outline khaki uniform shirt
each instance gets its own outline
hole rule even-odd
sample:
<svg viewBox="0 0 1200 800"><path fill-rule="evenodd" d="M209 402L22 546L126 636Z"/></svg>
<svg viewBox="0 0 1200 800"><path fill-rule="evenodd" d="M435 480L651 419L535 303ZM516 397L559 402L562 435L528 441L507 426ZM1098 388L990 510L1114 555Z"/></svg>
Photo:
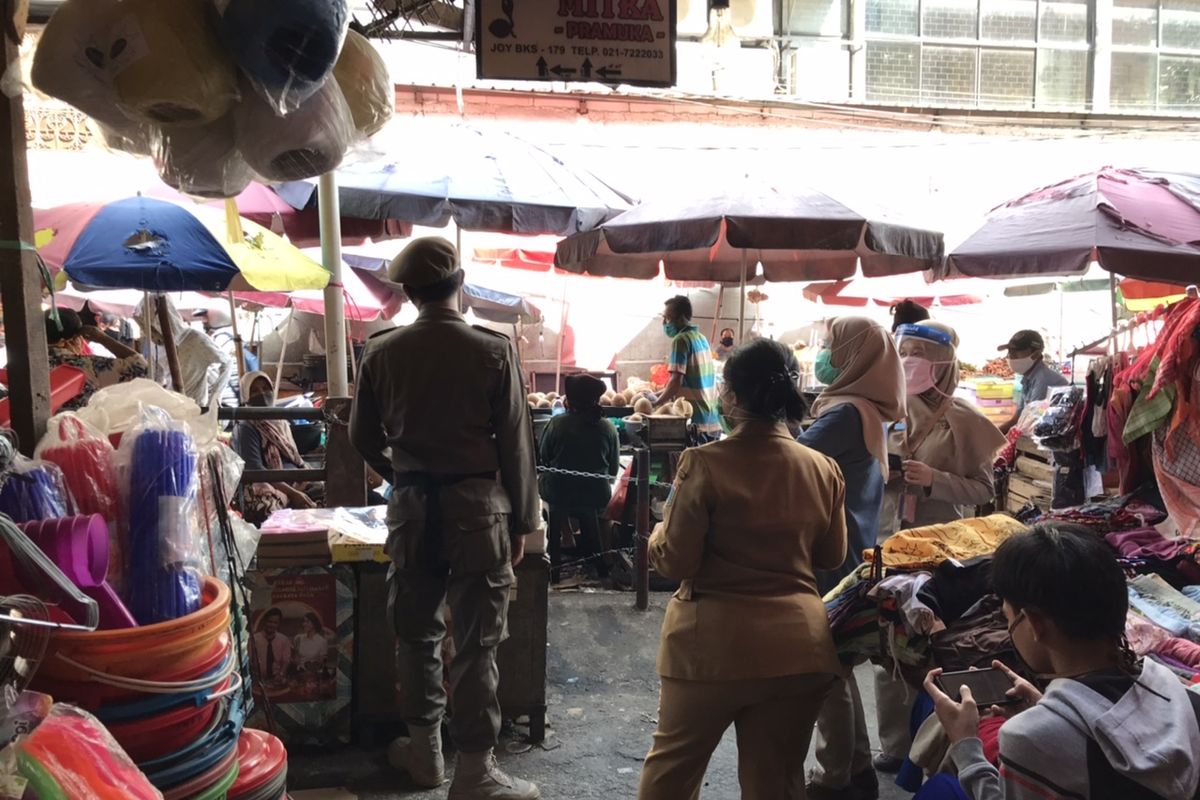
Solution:
<svg viewBox="0 0 1200 800"><path fill-rule="evenodd" d="M498 473L497 479L471 479L440 489L441 511L445 523L464 530L478 530L503 517L511 534L525 535L541 528L532 427L517 354L510 340L503 335L468 325L460 313L427 307L413 324L370 340L363 356L351 415L350 436L368 463L382 474L420 472L443 476ZM396 488L389 506L391 522L415 522L425 519L424 492L419 488Z"/></svg>
<svg viewBox="0 0 1200 800"><path fill-rule="evenodd" d="M784 425L753 421L739 426L730 438L684 452L663 523L656 528L649 543L651 563L661 574L681 581L664 618L658 664L660 676L680 679L712 681L758 679L810 673L838 673L840 668L813 570L838 568L845 559L847 542L844 506L845 484L835 461L796 442Z"/></svg>

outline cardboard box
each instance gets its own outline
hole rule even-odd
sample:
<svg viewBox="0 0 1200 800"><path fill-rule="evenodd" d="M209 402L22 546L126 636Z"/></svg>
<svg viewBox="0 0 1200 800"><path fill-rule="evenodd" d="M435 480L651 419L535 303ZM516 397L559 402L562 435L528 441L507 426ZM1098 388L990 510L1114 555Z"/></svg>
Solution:
<svg viewBox="0 0 1200 800"><path fill-rule="evenodd" d="M352 568L341 566L324 566L250 571L247 576L251 589L251 615L249 626L255 710L248 723L251 727L266 728L268 705L278 736L287 744L330 745L351 741L351 705L354 647L354 609L356 582Z"/></svg>

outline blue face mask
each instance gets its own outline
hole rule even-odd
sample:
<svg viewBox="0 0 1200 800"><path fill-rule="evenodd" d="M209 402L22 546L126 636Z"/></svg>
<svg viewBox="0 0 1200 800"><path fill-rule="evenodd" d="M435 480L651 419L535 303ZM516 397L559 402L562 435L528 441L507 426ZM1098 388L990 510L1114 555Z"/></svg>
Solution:
<svg viewBox="0 0 1200 800"><path fill-rule="evenodd" d="M663 323L663 330L666 336L673 338L679 335L683 329L673 323Z"/></svg>
<svg viewBox="0 0 1200 800"><path fill-rule="evenodd" d="M827 386L835 382L842 372L840 368L834 367L831 363L832 353L830 349L826 348L819 351L815 359L814 366L814 374L818 381Z"/></svg>

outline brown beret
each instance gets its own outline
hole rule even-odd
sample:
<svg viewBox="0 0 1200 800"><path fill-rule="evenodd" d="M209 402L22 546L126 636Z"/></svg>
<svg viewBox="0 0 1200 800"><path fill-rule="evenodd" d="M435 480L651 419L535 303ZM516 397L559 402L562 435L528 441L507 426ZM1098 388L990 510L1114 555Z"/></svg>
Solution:
<svg viewBox="0 0 1200 800"><path fill-rule="evenodd" d="M448 241L439 237L426 237L413 240L390 264L388 270L389 279L393 282L417 288L428 286L448 279L461 269L457 249Z"/></svg>

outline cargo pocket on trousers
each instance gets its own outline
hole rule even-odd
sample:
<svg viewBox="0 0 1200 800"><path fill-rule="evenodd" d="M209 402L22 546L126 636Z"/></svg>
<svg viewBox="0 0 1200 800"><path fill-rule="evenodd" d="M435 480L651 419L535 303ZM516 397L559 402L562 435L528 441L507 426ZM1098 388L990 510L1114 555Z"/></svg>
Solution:
<svg viewBox="0 0 1200 800"><path fill-rule="evenodd" d="M488 588L487 595L491 613L487 614L480 624L480 644L485 647L495 647L508 638L507 620L511 588L515 582L515 575L510 563L505 563L488 572L484 577Z"/></svg>
<svg viewBox="0 0 1200 800"><path fill-rule="evenodd" d="M508 531L507 515L497 513L444 521L448 557L454 574L465 575L487 573L509 562L511 553Z"/></svg>

